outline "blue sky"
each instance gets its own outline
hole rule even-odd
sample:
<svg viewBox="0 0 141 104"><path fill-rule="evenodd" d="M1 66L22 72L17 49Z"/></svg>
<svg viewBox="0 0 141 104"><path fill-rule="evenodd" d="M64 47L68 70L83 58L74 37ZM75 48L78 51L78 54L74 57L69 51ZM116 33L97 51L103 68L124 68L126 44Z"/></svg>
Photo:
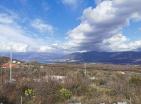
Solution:
<svg viewBox="0 0 141 104"><path fill-rule="evenodd" d="M40 19L41 19L47 23L48 23L55 27L56 29L57 34L54 36L61 39L65 37L65 33L70 29L78 25L80 20L79 19L82 13L83 9L89 7L89 6L93 6L96 4L94 4L95 2L91 0L87 0L87 2L82 1L80 4L76 4L77 7L76 7L72 4L65 4L60 0L11 0L13 1L7 0L2 0L0 1L1 7L2 7L7 9L15 13L21 17L21 18L26 19L28 19L24 21L25 23L22 25L27 26L29 25L26 22L27 22L37 18ZM32 28L31 31L33 31ZM41 35L39 34L38 34L39 36Z"/></svg>
<svg viewBox="0 0 141 104"><path fill-rule="evenodd" d="M137 51L141 49L141 13L141 9L139 5L140 0L135 0L132 4L132 0L124 0L126 1L118 0L112 0L114 1L108 0L0 0L0 37L1 43L0 41L1 46L0 51L8 51L12 48L13 51L25 52L29 51L48 52L65 52L88 51L128 51L135 50Z"/></svg>
<svg viewBox="0 0 141 104"><path fill-rule="evenodd" d="M123 34L124 34L132 40L140 40L141 38L141 22L140 21L138 22L131 22L129 26L127 26L124 28L123 29Z"/></svg>

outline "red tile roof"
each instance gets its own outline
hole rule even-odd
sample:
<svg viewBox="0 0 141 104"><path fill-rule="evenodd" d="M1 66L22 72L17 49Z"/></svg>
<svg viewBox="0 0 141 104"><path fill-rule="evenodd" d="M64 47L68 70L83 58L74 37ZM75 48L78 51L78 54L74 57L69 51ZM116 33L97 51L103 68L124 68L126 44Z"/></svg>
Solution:
<svg viewBox="0 0 141 104"><path fill-rule="evenodd" d="M10 68L10 64L9 63L5 63L0 66L0 67L5 69ZM15 64L11 64L12 68L14 68L18 65Z"/></svg>

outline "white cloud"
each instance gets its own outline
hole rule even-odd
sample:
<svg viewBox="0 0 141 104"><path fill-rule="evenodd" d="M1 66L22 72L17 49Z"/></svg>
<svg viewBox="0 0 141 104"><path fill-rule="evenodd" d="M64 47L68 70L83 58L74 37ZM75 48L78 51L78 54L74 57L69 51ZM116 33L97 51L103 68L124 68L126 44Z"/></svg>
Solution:
<svg viewBox="0 0 141 104"><path fill-rule="evenodd" d="M68 46L69 50L70 48L81 51L85 50L89 51L93 50L98 51L104 51L102 50L110 51L108 44L107 46L102 42L106 39L110 39L108 38L115 36L115 34L120 34L123 28L129 24L131 20L134 21L138 20L139 22L141 15L141 8L140 3L141 5L141 0L114 0L112 1L106 0L102 2L95 8L91 7L87 8L83 11L82 19L80 25L70 31L69 30L68 37ZM130 46L134 46L135 48L139 48L139 41L133 41L135 42L130 41ZM124 41L127 39L123 36L118 35L118 37L116 37L116 40ZM123 48L128 50L124 44L121 44L122 48L118 48L119 50L117 51L123 50ZM134 48L130 48L132 51L132 49L136 50ZM128 42L127 40L126 43ZM113 50L115 49L110 49Z"/></svg>
<svg viewBox="0 0 141 104"><path fill-rule="evenodd" d="M12 41L5 43L7 42L2 42L4 41L0 42L1 45L0 50L3 51L8 51L12 50L10 51L22 52L26 52L28 48L28 45L26 44L15 42L10 42Z"/></svg>
<svg viewBox="0 0 141 104"><path fill-rule="evenodd" d="M36 19L32 21L31 26L39 31L39 32L43 33L47 33L52 34L54 31L54 27L51 25L44 22L44 21L40 19Z"/></svg>
<svg viewBox="0 0 141 104"><path fill-rule="evenodd" d="M76 8L80 5L83 0L61 0L64 5L71 7L71 9L75 9Z"/></svg>
<svg viewBox="0 0 141 104"><path fill-rule="evenodd" d="M105 39L103 42L108 49L109 47L109 50L114 51L132 51L132 50L136 51L141 48L141 40L134 41L130 41L127 37L121 34L116 34L118 35L115 35L108 39Z"/></svg>
<svg viewBox="0 0 141 104"><path fill-rule="evenodd" d="M53 47L45 45L46 46L41 46L38 51L39 52L53 52L55 49Z"/></svg>
<svg viewBox="0 0 141 104"><path fill-rule="evenodd" d="M7 24L9 24L14 23L13 18L13 17L7 15L9 14L1 13L0 15L0 24L4 24L2 23Z"/></svg>
<svg viewBox="0 0 141 104"><path fill-rule="evenodd" d="M63 3L69 5L76 5L78 1L79 0L62 0Z"/></svg>
<svg viewBox="0 0 141 104"><path fill-rule="evenodd" d="M119 44L125 42L129 41L128 40L127 37L121 34L116 34L118 35L115 35L109 38L110 39L106 39L102 42L106 43L111 44L113 43L114 44Z"/></svg>
<svg viewBox="0 0 141 104"><path fill-rule="evenodd" d="M96 4L99 5L101 2L106 1L106 0L94 0ZM108 1L108 0L107 0ZM109 1L110 1L110 0Z"/></svg>
<svg viewBox="0 0 141 104"><path fill-rule="evenodd" d="M18 24L18 17L16 17L10 14L6 13L0 13L0 46L1 44L0 49L0 51L8 51L12 49L14 51L19 52L36 51L40 50L42 51L51 52L51 45L48 44L43 41L42 39L38 38L32 38L31 35L33 34L29 34L29 32L25 30L25 29L22 25ZM45 47L47 48L44 48Z"/></svg>

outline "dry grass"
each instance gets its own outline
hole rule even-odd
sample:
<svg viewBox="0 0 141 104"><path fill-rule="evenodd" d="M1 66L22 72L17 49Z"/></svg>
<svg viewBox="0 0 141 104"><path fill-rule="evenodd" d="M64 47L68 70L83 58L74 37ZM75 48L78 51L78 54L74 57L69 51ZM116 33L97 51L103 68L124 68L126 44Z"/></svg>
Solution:
<svg viewBox="0 0 141 104"><path fill-rule="evenodd" d="M7 103L5 104L19 104L20 102L20 98L22 95L23 99L23 104L66 104L75 98L75 99L83 104L99 104L103 102L107 104L112 104L115 102L121 101L125 101L129 102L133 104L141 104L141 67L139 66L117 65L95 64L91 64L87 65L87 74L84 73L84 65L82 64L51 64L45 65L34 63L35 64L32 63L28 64L23 64L19 67L21 68L13 69L13 77L16 81L12 83L8 83L8 77L9 73L8 69L3 70L3 74L0 74L1 81L0 82L1 83L0 90L0 101L2 101L2 99L6 99ZM31 96L27 96L23 93L25 88L30 88L32 89L34 94L31 94ZM51 78L51 76L63 76L63 78L61 77L58 81L58 77L54 78ZM65 89L62 93L61 89ZM2 80L3 77L3 82Z"/></svg>

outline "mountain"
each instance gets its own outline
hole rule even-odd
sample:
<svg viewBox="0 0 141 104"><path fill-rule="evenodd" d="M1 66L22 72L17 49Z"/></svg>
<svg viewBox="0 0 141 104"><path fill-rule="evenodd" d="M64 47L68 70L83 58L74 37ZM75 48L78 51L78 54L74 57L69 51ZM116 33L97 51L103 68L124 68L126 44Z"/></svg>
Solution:
<svg viewBox="0 0 141 104"><path fill-rule="evenodd" d="M102 63L117 64L141 64L141 52L130 51L124 52L98 52L93 51L89 52L85 52L81 53L82 52L73 53L69 55L67 55L64 57L64 61L65 60L69 62L78 62L82 63L80 62L93 63Z"/></svg>
<svg viewBox="0 0 141 104"><path fill-rule="evenodd" d="M141 64L141 52L130 51L126 52L101 52L92 51L88 52L78 52L66 55L58 53L45 53L29 52L14 52L13 55L13 59L15 59L23 61L36 61L42 63L50 63L61 62L65 62L86 63L100 63L117 64ZM5 52L0 52L0 56L4 56L9 57L9 53Z"/></svg>
<svg viewBox="0 0 141 104"><path fill-rule="evenodd" d="M12 53L13 59L15 59L23 61L28 61L26 62L31 61L36 61L42 63L49 63L56 62L56 59L61 59L59 58L63 57L63 54L57 53L46 53L40 52L42 53L38 52L14 52ZM0 56L10 57L10 53L6 52L0 52Z"/></svg>

